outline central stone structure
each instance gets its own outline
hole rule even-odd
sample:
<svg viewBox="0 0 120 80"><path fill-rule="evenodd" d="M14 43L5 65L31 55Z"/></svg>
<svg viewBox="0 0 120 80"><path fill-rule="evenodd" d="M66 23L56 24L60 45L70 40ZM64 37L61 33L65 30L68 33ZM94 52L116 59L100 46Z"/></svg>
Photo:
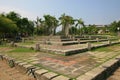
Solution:
<svg viewBox="0 0 120 80"><path fill-rule="evenodd" d="M109 41L113 39L114 38L110 38L108 39L107 37L99 36L87 36L83 35L85 36L66 36L68 37L64 36L42 36L38 37L38 36L34 38L36 43L38 43L42 46L39 47L41 47L41 51L44 51L52 53L67 55L75 54L78 53L90 50L94 48L102 47L103 46L107 46L111 44L109 43L108 42ZM98 43L100 44L93 44L94 42ZM102 43L102 42L106 42L108 43Z"/></svg>

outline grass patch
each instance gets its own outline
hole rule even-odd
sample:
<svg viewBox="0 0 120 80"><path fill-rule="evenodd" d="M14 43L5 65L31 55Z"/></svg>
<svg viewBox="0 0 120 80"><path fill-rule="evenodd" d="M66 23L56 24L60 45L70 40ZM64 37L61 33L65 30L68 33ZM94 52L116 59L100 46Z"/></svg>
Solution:
<svg viewBox="0 0 120 80"><path fill-rule="evenodd" d="M105 52L109 52L114 51L109 47L99 47L101 48L97 48L90 51L92 51Z"/></svg>
<svg viewBox="0 0 120 80"><path fill-rule="evenodd" d="M102 42L94 42L91 44L102 44Z"/></svg>
<svg viewBox="0 0 120 80"><path fill-rule="evenodd" d="M15 59L19 60L26 59L36 54L37 53L33 50L26 48L14 48L4 53L5 54Z"/></svg>
<svg viewBox="0 0 120 80"><path fill-rule="evenodd" d="M13 53L25 53L28 52L26 53L30 52L34 52L36 51L26 48L15 48L12 50L8 52Z"/></svg>
<svg viewBox="0 0 120 80"><path fill-rule="evenodd" d="M0 45L0 48L4 47L8 47L5 45Z"/></svg>
<svg viewBox="0 0 120 80"><path fill-rule="evenodd" d="M31 45L35 43L32 41L27 41L29 42L24 42L23 44L23 42L19 44L24 45Z"/></svg>

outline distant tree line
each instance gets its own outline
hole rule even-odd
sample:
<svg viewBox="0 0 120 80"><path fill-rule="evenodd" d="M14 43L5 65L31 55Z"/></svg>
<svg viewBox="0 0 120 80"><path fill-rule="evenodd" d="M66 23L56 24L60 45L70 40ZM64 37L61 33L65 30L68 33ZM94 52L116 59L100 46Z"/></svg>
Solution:
<svg viewBox="0 0 120 80"><path fill-rule="evenodd" d="M6 36L9 37L23 36L21 37L30 36L34 34L37 35L65 35L63 36L75 35L92 34L97 34L99 30L102 30L105 34L106 32L109 33L116 33L119 29L120 25L120 21L115 21L110 24L111 25L106 25L103 27L98 28L97 26L93 24L94 25L89 25L87 26L85 25L83 20L81 18L79 19L75 19L71 16L64 14L61 15L58 19L54 16L48 15L44 15L43 18L36 17L38 18L34 21L32 21L25 17L21 17L21 15L13 11L8 13L7 14L3 13L0 14L0 35L1 39L4 39ZM56 28L59 26L62 26L62 30L58 32L56 32Z"/></svg>

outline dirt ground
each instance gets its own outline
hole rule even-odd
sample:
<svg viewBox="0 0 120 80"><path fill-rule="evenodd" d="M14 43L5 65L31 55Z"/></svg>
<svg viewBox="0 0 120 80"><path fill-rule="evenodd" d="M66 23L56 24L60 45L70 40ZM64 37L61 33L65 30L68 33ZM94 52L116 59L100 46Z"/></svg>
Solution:
<svg viewBox="0 0 120 80"><path fill-rule="evenodd" d="M7 65L8 64L3 62L3 61L0 61L0 80L35 80L35 79L25 74L21 73L17 70L15 68L11 68Z"/></svg>

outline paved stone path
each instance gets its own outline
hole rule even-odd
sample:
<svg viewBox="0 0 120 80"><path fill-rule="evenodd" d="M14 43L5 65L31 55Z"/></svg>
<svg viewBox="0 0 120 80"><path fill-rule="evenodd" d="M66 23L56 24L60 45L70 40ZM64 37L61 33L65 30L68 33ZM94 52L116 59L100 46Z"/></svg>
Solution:
<svg viewBox="0 0 120 80"><path fill-rule="evenodd" d="M114 56L120 53L114 53L114 54L110 52L99 52L95 51L97 52L87 52L83 54L84 53L74 55L72 56L59 56L50 54L42 53L38 54L35 58L30 58L34 61L31 63L35 64L42 65L42 67L46 67L45 68L56 72L62 74L69 76L71 78L72 78L76 77L88 71L89 70L93 69L96 65L101 63Z"/></svg>
<svg viewBox="0 0 120 80"><path fill-rule="evenodd" d="M0 80L36 80L31 77L25 74L21 73L17 70L14 68L10 68L7 64L2 61L0 61Z"/></svg>
<svg viewBox="0 0 120 80"><path fill-rule="evenodd" d="M117 55L120 55L120 49L119 51L120 46L117 46L117 49L116 46L112 46L108 48L110 48L110 51L90 51L74 55L70 56L63 56L59 55L59 57L57 54L55 55L48 53L41 53L43 52L38 53L35 57L31 57L28 59L25 60L28 62L32 62L30 63L35 64L41 66L46 69L62 74L66 75L71 78L73 78L83 74L84 73L92 69L97 65L102 63L105 62L105 61L110 59Z"/></svg>
<svg viewBox="0 0 120 80"><path fill-rule="evenodd" d="M112 52L103 52L105 51L100 52L96 51L92 52L85 52L83 53L70 56L52 55L54 54L40 52L39 54L33 57L29 57L31 58L24 60L32 64L36 64L38 67L38 65L44 68L58 73L61 74L65 75L71 78L73 78L77 77L82 74L92 69L97 65L106 61L107 60L108 60L116 55L120 54L119 52L120 52L119 48L120 48L120 46L117 46L117 49L115 45L115 47L112 47ZM66 49L71 48L69 49L76 48L81 46L83 45L73 45L71 46L67 46L63 47ZM49 45L48 49L50 47ZM99 44L94 44L97 45ZM57 48L59 48L58 46Z"/></svg>

